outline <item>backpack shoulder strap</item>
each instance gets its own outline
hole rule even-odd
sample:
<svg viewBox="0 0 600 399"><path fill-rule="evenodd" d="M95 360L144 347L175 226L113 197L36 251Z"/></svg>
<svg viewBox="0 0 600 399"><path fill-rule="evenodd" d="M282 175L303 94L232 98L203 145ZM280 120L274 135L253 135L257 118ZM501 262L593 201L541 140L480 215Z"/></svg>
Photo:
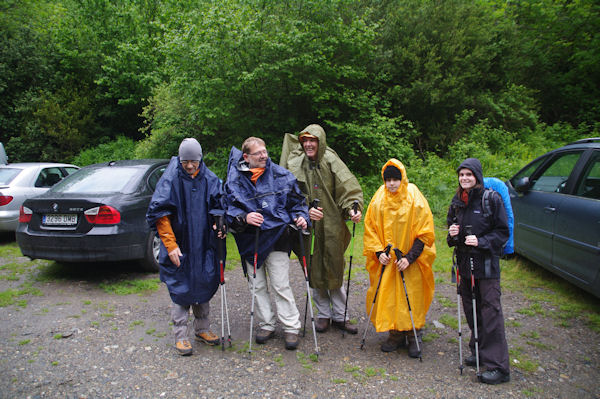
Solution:
<svg viewBox="0 0 600 399"><path fill-rule="evenodd" d="M490 216L492 213L492 209L490 204L491 200L492 199L490 197L494 194L494 190L490 188L486 188L483 193L482 200L482 207L485 218L486 217Z"/></svg>

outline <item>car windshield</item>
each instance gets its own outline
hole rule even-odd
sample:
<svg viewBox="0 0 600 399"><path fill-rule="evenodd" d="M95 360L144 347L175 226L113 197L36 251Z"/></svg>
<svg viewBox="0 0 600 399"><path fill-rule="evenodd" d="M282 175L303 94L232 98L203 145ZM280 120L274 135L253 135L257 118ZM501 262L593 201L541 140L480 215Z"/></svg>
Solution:
<svg viewBox="0 0 600 399"><path fill-rule="evenodd" d="M140 168L130 167L116 167L95 168L84 168L79 170L79 172L69 176L50 189L51 192L58 193L73 193L94 194L117 193L129 192L135 188L135 182L143 172Z"/></svg>
<svg viewBox="0 0 600 399"><path fill-rule="evenodd" d="M23 169L17 168L0 168L0 185L6 185L10 183Z"/></svg>

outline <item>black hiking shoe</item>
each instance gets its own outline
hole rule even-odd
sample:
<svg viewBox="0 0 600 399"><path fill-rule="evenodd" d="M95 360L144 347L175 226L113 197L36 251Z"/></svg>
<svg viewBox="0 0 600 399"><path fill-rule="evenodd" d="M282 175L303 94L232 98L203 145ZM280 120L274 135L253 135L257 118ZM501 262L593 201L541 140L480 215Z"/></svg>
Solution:
<svg viewBox="0 0 600 399"><path fill-rule="evenodd" d="M483 372L479 378L482 383L490 384L493 385L502 383L510 381L510 373L505 373L497 369L494 370L490 370Z"/></svg>

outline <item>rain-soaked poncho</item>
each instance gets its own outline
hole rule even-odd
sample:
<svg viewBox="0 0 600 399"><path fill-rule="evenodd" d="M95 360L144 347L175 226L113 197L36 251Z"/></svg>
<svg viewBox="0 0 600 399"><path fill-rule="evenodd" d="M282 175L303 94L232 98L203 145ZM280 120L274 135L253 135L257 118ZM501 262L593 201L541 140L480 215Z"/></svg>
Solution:
<svg viewBox="0 0 600 399"><path fill-rule="evenodd" d="M416 186L408 181L404 165L396 159L390 159L382 169L382 176L386 166L393 165L401 171L402 177L400 186L396 193L390 193L383 184L374 195L370 203L365 217L364 252L366 259L366 266L370 279L370 284L366 298L366 312L370 311L382 267L375 253L383 250L388 243L398 248L405 254L409 251L417 238L425 244L423 252L404 272L405 279L416 328L424 327L425 318L432 300L434 291L434 280L432 265L436 256L433 217L427 201ZM395 265L396 258L393 249L390 253L391 261L385 268L371 319L378 333L390 330L407 331L412 330L412 326L401 276Z"/></svg>
<svg viewBox="0 0 600 399"><path fill-rule="evenodd" d="M226 184L227 212L228 223L234 224L236 217L245 218L246 214L260 210L265 220L260 227L257 266L259 268L272 251L277 241L298 215L308 221L308 210L303 196L298 187L296 179L289 171L272 162L268 158L264 172L258 179L255 186L250 179L251 173L243 159L243 154L238 148L232 147L229 158ZM243 231L233 232L241 258L247 262L253 264L255 248L256 226L247 226ZM290 239L295 239L296 235L291 235Z"/></svg>
<svg viewBox="0 0 600 399"><path fill-rule="evenodd" d="M216 235L210 226L211 222L209 215L211 211L223 209L223 195L221 180L200 161L199 173L193 179L182 167L178 157L173 157L156 187L146 217L151 228L156 229L155 224L158 219L168 215L178 245L183 255L180 267L177 267L170 261L167 250L161 241L159 257L160 279L166 284L173 302L183 306L208 302L217 290L219 282L219 273Z"/></svg>
<svg viewBox="0 0 600 399"><path fill-rule="evenodd" d="M314 252L310 267L310 286L319 289L336 289L342 286L345 266L344 253L350 241L351 236L345 221L348 217L354 201L358 200L358 210L363 211L363 197L362 190L358 181L334 150L327 146L325 131L319 125L313 124L305 128L302 132L307 132L318 138L319 143L316 161L312 161L306 156L297 136L290 134L285 134L280 165L288 169L296 176L301 190L306 196L309 204L316 198L320 200L319 206L323 208L324 217L319 221L313 222L314 234ZM309 248L307 237L305 248Z"/></svg>

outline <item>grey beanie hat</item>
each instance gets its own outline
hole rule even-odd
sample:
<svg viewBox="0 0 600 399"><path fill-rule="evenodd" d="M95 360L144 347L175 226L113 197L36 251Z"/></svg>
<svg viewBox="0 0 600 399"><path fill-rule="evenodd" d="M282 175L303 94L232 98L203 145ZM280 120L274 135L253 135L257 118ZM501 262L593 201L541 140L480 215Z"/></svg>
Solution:
<svg viewBox="0 0 600 399"><path fill-rule="evenodd" d="M181 161L200 161L202 158L202 148L198 141L194 138L185 138L181 143L179 147L179 157Z"/></svg>

